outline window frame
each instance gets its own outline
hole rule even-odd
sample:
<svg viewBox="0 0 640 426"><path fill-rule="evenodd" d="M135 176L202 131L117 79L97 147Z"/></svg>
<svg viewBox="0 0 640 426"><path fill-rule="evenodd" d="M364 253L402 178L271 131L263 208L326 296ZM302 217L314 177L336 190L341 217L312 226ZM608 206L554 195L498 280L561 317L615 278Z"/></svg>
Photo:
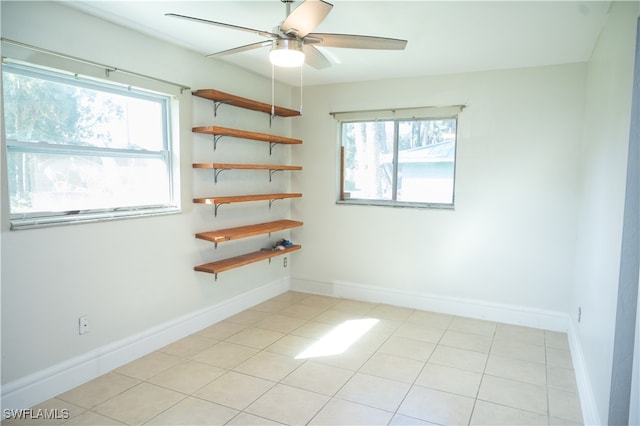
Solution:
<svg viewBox="0 0 640 426"><path fill-rule="evenodd" d="M336 205L352 205L375 206L405 208L432 209L455 210L458 138L459 113L427 114L423 117L410 116L384 116L372 118L364 118L366 113L349 112L344 115L355 116L342 119L338 118L339 113L332 113L338 122L338 146L339 156L338 191ZM454 146L453 177L451 203L424 202L414 201L397 201L399 162L399 134L398 130L400 122L415 121L434 121L453 119L457 122ZM388 121L393 122L394 133L393 137L392 162L392 200L359 198L345 198L344 182L345 176L344 154L343 125L351 123L370 123L378 121ZM464 106L454 106L448 108L460 108L460 112ZM396 110L390 110L394 115Z"/></svg>
<svg viewBox="0 0 640 426"><path fill-rule="evenodd" d="M181 213L180 201L178 160L179 147L174 132L175 121L174 110L177 106L175 97L169 94L117 82L87 76L83 76L63 70L46 67L30 63L7 61L3 60L1 70L3 76L5 71L42 80L74 85L83 88L157 102L161 106L162 132L162 147L158 150L119 148L50 143L37 143L9 138L5 126L1 136L4 144L3 155L6 162L12 153L32 153L41 154L97 157L162 159L167 173L167 190L168 203L131 206L114 206L103 208L93 208L81 210L20 212L12 213L11 196L7 190L7 203L11 230L25 229L128 218ZM5 161L3 177L8 179L10 171ZM4 89L1 100L4 109Z"/></svg>

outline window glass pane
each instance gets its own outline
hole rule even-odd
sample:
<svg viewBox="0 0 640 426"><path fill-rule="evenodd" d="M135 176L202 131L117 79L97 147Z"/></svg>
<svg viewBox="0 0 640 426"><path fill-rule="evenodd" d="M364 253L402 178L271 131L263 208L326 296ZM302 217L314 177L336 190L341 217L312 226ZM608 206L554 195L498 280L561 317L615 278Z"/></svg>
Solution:
<svg viewBox="0 0 640 426"><path fill-rule="evenodd" d="M164 134L164 125L163 100L146 96L121 93L121 89L102 90L100 86L93 84L90 89L87 83L82 84L65 78L20 71L19 73L8 71L3 72L4 107L6 132L7 138L28 142L45 142L53 144L61 144L126 149L163 150L165 145Z"/></svg>
<svg viewBox="0 0 640 426"><path fill-rule="evenodd" d="M397 200L405 202L418 202L451 204L453 201L456 130L456 119L446 119L444 120L412 121L399 122L398 185Z"/></svg>
<svg viewBox="0 0 640 426"><path fill-rule="evenodd" d="M57 212L112 208L122 208L149 205L169 205L171 201L169 194L169 177L164 158L126 157L57 154L25 152L14 152L10 150L8 156L8 166L10 203L11 213Z"/></svg>
<svg viewBox="0 0 640 426"><path fill-rule="evenodd" d="M393 195L393 170L394 122L389 121L342 123L342 139L345 150L345 168L344 187L350 198L359 199L391 200Z"/></svg>
<svg viewBox="0 0 640 426"><path fill-rule="evenodd" d="M344 148L344 183L345 199L357 200L378 201L386 205L438 204L452 205L454 197L455 158L456 150L457 118L440 119L376 120L364 122L342 122L342 144Z"/></svg>
<svg viewBox="0 0 640 426"><path fill-rule="evenodd" d="M3 63L2 75L8 187L12 229L51 224L176 212L178 196L173 177L173 148L170 138L170 96L121 85L106 80L102 81L22 64Z"/></svg>

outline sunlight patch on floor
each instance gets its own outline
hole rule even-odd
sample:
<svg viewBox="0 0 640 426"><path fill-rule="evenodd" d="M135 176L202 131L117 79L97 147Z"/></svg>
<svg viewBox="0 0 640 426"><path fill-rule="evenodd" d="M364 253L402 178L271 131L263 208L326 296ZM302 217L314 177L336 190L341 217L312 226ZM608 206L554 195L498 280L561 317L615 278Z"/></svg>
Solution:
<svg viewBox="0 0 640 426"><path fill-rule="evenodd" d="M350 320L345 321L301 353L296 356L296 359L303 359L342 354L353 344L371 329L380 320L371 318L366 319Z"/></svg>

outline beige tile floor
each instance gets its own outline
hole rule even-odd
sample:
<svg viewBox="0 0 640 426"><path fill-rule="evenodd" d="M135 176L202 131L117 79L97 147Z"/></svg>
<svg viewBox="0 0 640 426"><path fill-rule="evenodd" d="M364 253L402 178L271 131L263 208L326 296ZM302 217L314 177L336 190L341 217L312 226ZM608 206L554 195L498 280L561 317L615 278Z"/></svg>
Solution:
<svg viewBox="0 0 640 426"><path fill-rule="evenodd" d="M247 425L280 424L342 425L347 424L374 425L468 424L475 425L552 425L581 424L582 417L566 334L391 306L292 292L288 292L222 321L41 404L35 408L69 409L70 419L47 422L43 420L31 421L36 424L101 425L129 424L170 425ZM315 353L302 353L327 335L335 337L333 346L325 346ZM326 348L346 347L345 337L363 334L342 353L328 354ZM357 325L371 326L365 333ZM334 330L346 330L347 334L337 335ZM25 422L6 420L3 425Z"/></svg>

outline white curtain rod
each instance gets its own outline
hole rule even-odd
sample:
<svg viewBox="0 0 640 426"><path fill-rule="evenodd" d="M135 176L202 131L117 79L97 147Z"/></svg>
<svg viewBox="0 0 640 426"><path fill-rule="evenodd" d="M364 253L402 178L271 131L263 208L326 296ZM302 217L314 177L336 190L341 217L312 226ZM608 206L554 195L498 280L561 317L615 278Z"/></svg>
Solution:
<svg viewBox="0 0 640 426"><path fill-rule="evenodd" d="M111 66L87 60L53 51L35 46L9 39L2 37L1 42L13 45L27 49L40 52L86 64L100 68L104 68L108 78L109 72L119 72L133 76L163 83L174 86L179 87L181 93L186 90L191 90L189 86L161 79Z"/></svg>
<svg viewBox="0 0 640 426"><path fill-rule="evenodd" d="M459 105L429 106L412 107L396 108L391 108L368 110L360 110L346 111L330 112L329 114L335 117L341 115L353 114L366 113L393 113L407 111L411 111L427 109L457 109L461 111L465 109L466 105L461 104Z"/></svg>

